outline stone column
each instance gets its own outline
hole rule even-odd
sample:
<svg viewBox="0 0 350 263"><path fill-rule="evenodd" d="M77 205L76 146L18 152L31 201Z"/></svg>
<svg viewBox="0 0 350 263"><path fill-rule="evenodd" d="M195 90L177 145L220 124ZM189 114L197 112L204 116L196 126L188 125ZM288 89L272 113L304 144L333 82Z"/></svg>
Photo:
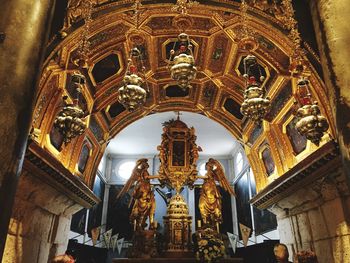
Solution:
<svg viewBox="0 0 350 263"><path fill-rule="evenodd" d="M350 66L350 51L349 47L350 39L350 24L347 19L350 13L350 6L348 0L340 0L336 1L330 0L319 0L317 1L309 0L310 7L318 45L320 52L321 62L324 74L325 82L328 89L329 97L336 123L337 135L341 151L344 166L347 175L349 186L350 184L350 154L349 150L350 144Z"/></svg>
<svg viewBox="0 0 350 263"><path fill-rule="evenodd" d="M43 54L44 54L53 12L53 8L55 0L38 0L34 1L20 0L0 0L0 32L4 33L5 39L0 41L0 110L1 114L0 119L0 207L1 214L0 219L0 260L1 262L5 243L19 175L21 171L26 144L30 126L37 86L37 81L41 71Z"/></svg>

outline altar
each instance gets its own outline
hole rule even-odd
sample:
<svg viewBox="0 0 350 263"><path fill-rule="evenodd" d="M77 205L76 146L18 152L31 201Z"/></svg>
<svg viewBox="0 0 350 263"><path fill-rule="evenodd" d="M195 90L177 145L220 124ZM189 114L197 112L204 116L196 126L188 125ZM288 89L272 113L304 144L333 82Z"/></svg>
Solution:
<svg viewBox="0 0 350 263"><path fill-rule="evenodd" d="M148 170L148 160L144 158L138 160L130 178L119 194L120 196L132 189L133 204L130 216L130 221L134 227L134 232L131 246L128 251L128 258L116 259L112 262L207 262L211 261L222 262L243 262L242 259L232 258L226 258L227 242L225 247L224 241L227 237L219 231L222 220L222 198L217 185L234 196L233 190L227 180L222 166L219 161L210 157L205 166L206 170L206 175L199 175L197 169L197 162L201 148L196 143L195 127L189 127L178 118L163 123L163 132L161 136L161 142L157 149L159 153L160 166L156 175L149 175ZM197 229L193 233L192 224L193 219L189 212L188 205L182 193L185 186L193 190L195 182L200 179L201 189L198 206L201 218L197 224ZM167 199L167 210L163 217L164 232L158 232L158 223L154 218L156 203L154 192L156 187L166 187L176 192Z"/></svg>

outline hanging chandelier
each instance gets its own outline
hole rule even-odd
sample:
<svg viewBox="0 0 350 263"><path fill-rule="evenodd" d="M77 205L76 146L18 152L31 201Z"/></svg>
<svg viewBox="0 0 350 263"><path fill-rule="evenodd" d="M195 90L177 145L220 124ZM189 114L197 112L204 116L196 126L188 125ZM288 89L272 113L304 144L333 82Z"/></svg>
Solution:
<svg viewBox="0 0 350 263"><path fill-rule="evenodd" d="M138 60L141 64L141 68L145 77L144 71L145 69L142 62L140 49L133 48L130 53L127 69L123 79L123 86L118 89L118 100L127 110L131 112L135 110L145 104L148 90L147 81L146 84L147 89L143 88L145 82L142 77L138 76L137 64ZM135 63L132 61L135 60Z"/></svg>
<svg viewBox="0 0 350 263"><path fill-rule="evenodd" d="M270 100L267 96L265 98L266 92L265 88L260 85L266 78L261 74L261 70L256 58L254 55L248 55L243 59L244 67L244 74L245 82L246 87L244 93L244 101L241 106L241 113L246 116L250 119L259 124L268 111L270 107Z"/></svg>
<svg viewBox="0 0 350 263"><path fill-rule="evenodd" d="M258 45L252 33L247 26L248 21L247 14L248 7L247 3L243 0L240 7L242 14L241 18L242 20L242 38L240 41L239 46L248 54L243 60L244 72L243 76L245 80L245 89L243 94L244 100L241 106L240 110L242 114L256 123L260 124L262 120L270 108L270 99L266 95L266 91L262 84L266 78L262 74L261 70L261 66L257 63L257 58L250 53L256 49L257 49Z"/></svg>
<svg viewBox="0 0 350 263"><path fill-rule="evenodd" d="M67 103L68 97L66 96L63 97L65 105L58 115L54 121L54 125L59 131L63 136L63 141L68 144L72 139L84 133L87 126L85 119L85 115L84 111L80 108L79 103L79 98L82 88L85 83L85 78L82 74L78 73L74 73L71 80L71 84L76 92L76 97L71 104Z"/></svg>
<svg viewBox="0 0 350 263"><path fill-rule="evenodd" d="M322 115L319 107L317 101L312 101L312 97L308 87L309 81L302 78L298 80L297 86L297 90L298 100L300 107L297 111L296 115L298 119L296 124L296 128L300 134L304 136L313 143L318 146L325 132L328 130L329 126L327 119Z"/></svg>
<svg viewBox="0 0 350 263"><path fill-rule="evenodd" d="M197 69L195 66L195 62L193 54L193 46L190 39L188 35L184 33L178 35L177 41L175 41L172 49L170 52L170 56L169 61L170 65L170 71L172 79L176 80L179 86L184 90L190 87L190 82L196 77ZM176 50L177 45L178 43L178 47Z"/></svg>
<svg viewBox="0 0 350 263"><path fill-rule="evenodd" d="M63 136L63 141L67 144L74 138L83 134L87 127L87 124L85 118L87 114L83 111L79 105L79 99L82 89L86 82L85 76L78 72L74 72L71 77L72 90L76 92L73 99L73 103L68 103L68 96L63 96L64 103L65 105L55 118L54 125ZM91 44L89 40L90 28L92 21L92 16L93 4L92 0L88 0L83 2L81 8L81 15L84 21L84 26L82 30L81 39L76 54L71 59L72 63L80 70L89 68L90 52L90 46Z"/></svg>
<svg viewBox="0 0 350 263"><path fill-rule="evenodd" d="M317 101L312 101L312 95L309 88L309 82L306 78L305 70L308 66L307 62L305 58L305 53L301 46L301 38L297 28L297 22L294 17L294 12L291 0L283 0L282 4L285 10L286 18L285 17L287 28L290 30L289 37L292 41L293 45L293 53L291 57L289 70L292 77L298 78L297 85L297 90L296 97L299 107L296 111L297 122L295 126L299 133L304 136L313 143L318 146L324 134L329 129L329 124L326 118L321 113L321 111Z"/></svg>

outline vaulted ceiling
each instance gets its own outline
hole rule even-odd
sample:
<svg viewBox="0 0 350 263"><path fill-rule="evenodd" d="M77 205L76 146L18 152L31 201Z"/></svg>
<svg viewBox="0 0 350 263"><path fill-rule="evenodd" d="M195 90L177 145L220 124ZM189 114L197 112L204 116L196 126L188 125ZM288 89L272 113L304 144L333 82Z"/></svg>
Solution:
<svg viewBox="0 0 350 263"><path fill-rule="evenodd" d="M93 21L89 29L90 55L89 67L84 73L88 79L88 88L85 95L93 100L92 112L102 112L110 128L111 135L115 135L129 123L128 119L146 115L152 112L173 109L189 110L209 115L227 128L237 137L241 138L241 124L242 116L239 110L243 97L242 60L247 53L242 47L243 32L239 1L203 1L197 6L189 10L189 15L181 17L168 1L144 1L139 18L139 27L136 31L133 1L95 1L93 12ZM260 5L253 3L248 11L249 18L247 24L249 31L254 35L256 48L254 52L258 59L263 72L267 77L264 84L271 95L288 84L289 76L288 72L289 56L292 52L292 44L286 36L286 31L283 21L283 9L275 7L271 4ZM140 112L127 114L117 100L117 91L120 86L127 63L128 53L135 45L142 51L144 64L146 68L147 81L150 89L146 105ZM46 61L47 65L54 62L66 71L68 77L77 68L74 64L84 28L78 1L70 1L71 12L67 16L65 25L61 33L62 38L53 40L49 47L50 54ZM191 89L183 93L169 75L168 64L169 52L182 27L190 36L194 46L194 52L198 73Z"/></svg>
<svg viewBox="0 0 350 263"><path fill-rule="evenodd" d="M94 173L106 147L108 142L130 124L150 114L172 111L186 111L204 115L222 125L236 139L254 151L250 160L257 174L265 174L260 152L267 148L271 150L277 168L276 176L293 166L296 161L288 128L293 118L293 102L296 89L296 81L289 74L290 59L294 46L290 38L284 7L280 1L247 1L249 5L245 24L251 37L249 41L245 38L240 2L224 0L202 1L197 5L188 10L188 15L181 15L174 7L174 1L143 1L136 29L134 1L130 0L119 1L93 0L92 20L87 31L82 18L82 0L70 0L68 4L67 14L64 20L63 28L53 37L48 45L33 122L33 127L41 130L42 134L38 139L39 144L49 149L71 172L76 173L76 164L79 158L80 149L85 146L90 149L90 160L85 172L89 177L86 181L91 184ZM88 115L88 128L83 136L77 137L69 145L57 146L53 145L57 139L52 129L55 116L62 105L63 95L73 100L74 92L71 87L71 75L78 71L88 79L82 91L81 106ZM266 115L264 125L258 127L251 121L240 113L244 87L242 59L248 54L245 48L249 45L252 49L252 53L257 57L262 73L266 78L263 84L272 102L271 111ZM145 67L149 92L144 107L132 112L127 111L118 101L118 91L125 73L129 51L135 46L142 51L142 61ZM195 64L198 69L197 77L191 83L192 88L182 91L171 78L168 67L169 52L179 33L184 32L190 36L194 49ZM302 42L306 52L305 58L308 62L307 73L309 77L311 92L323 108L324 113L330 122L332 131L334 127L325 87L320 75L320 65L318 56L307 42ZM87 65L80 69L76 64L79 48L86 33L89 44ZM289 165L284 163L285 151L290 159ZM264 186L268 180L266 176L260 183L260 188Z"/></svg>

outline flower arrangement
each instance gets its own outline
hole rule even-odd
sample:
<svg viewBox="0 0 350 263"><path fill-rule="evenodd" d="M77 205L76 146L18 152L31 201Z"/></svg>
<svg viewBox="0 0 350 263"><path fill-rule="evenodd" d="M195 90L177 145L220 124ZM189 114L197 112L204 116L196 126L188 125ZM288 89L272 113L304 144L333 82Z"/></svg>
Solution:
<svg viewBox="0 0 350 263"><path fill-rule="evenodd" d="M317 257L315 253L311 251L301 251L296 254L295 259L297 263L318 263Z"/></svg>
<svg viewBox="0 0 350 263"><path fill-rule="evenodd" d="M224 257L225 255L225 248L224 243L221 239L218 233L212 229L208 228L198 233L198 246L196 250L196 258L202 262L207 262L209 263L214 262L219 259Z"/></svg>

